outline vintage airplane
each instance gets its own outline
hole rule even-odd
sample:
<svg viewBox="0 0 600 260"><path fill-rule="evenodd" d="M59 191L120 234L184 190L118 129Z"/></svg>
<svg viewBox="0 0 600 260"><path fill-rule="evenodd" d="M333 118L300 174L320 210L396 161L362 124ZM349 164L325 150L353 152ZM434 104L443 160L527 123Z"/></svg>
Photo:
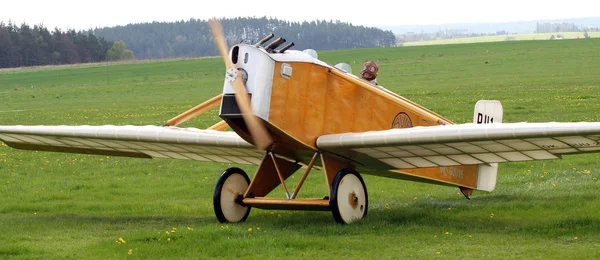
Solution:
<svg viewBox="0 0 600 260"><path fill-rule="evenodd" d="M162 126L0 126L0 140L14 148L21 149L148 158L168 158L259 165L252 182L242 168L228 168L219 177L214 193L214 211L219 222L241 222L247 218L251 208L331 211L336 222L347 224L364 218L368 211L368 198L365 184L359 172L378 176L458 187L467 198L476 190L492 191L496 186L497 163L536 160L557 159L563 155L600 151L600 122L559 123L502 123L502 105L497 101L481 101L476 104L473 124L456 125L439 115L401 96L354 76L343 66L332 66L319 60L309 51L290 50L294 43L278 48L286 41L281 38L271 41L272 34L255 44L239 43L228 49L219 22L211 19L212 34L226 65L223 93L172 119ZM319 198L297 198L309 172L317 167L322 168L329 193ZM205 130L176 127L181 123L219 105L222 121ZM303 167L303 174L292 192L286 184L286 179ZM266 197L280 184L286 197ZM233 131L221 131L229 126Z"/></svg>

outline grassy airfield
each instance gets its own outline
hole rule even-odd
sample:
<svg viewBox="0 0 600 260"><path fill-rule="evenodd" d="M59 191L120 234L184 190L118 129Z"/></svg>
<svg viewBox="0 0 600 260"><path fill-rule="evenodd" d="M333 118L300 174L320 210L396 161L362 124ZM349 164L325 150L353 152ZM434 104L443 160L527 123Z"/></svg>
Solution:
<svg viewBox="0 0 600 260"><path fill-rule="evenodd" d="M281 259L304 258L399 259L411 257L431 259L446 258L489 259L508 258L545 259L549 258L596 259L600 257L600 154L568 156L561 160L501 164L497 188L493 193L475 192L472 200L467 200L454 188L393 180L364 175L370 197L369 214L361 223L344 226L335 223L330 212L302 212L253 209L245 223L223 225L217 222L212 210L212 193L219 173L235 165L177 160L152 160L14 150L0 142L0 231L0 258L70 258L79 259L218 258ZM320 58L329 63L347 62L358 72L364 59L374 59L380 66L380 84L458 123L471 122L475 102L480 99L498 99L504 104L504 122L583 121L600 121L600 39L526 41L320 52ZM26 124L115 125L132 124L136 125L161 124L181 112L222 92L223 63L219 58L128 64L110 64L11 70L0 70L0 125ZM322 196L327 193L322 174L317 171L310 176L299 197ZM219 120L216 109L208 114L185 123L184 127L206 128ZM294 188L300 176L289 179L288 185ZM251 176L256 167L242 166Z"/></svg>
<svg viewBox="0 0 600 260"><path fill-rule="evenodd" d="M560 39L556 39L556 40L585 38L584 36L584 32L561 32L557 33L543 33L521 34L499 35L493 36L489 36L469 37L449 39L433 40L409 42L404 43L403 46L415 46L438 45L454 44L475 43L491 42L533 40L548 40L552 38L552 34L553 36L560 35L563 37ZM589 32L588 35L592 38L596 38L600 37L600 32Z"/></svg>

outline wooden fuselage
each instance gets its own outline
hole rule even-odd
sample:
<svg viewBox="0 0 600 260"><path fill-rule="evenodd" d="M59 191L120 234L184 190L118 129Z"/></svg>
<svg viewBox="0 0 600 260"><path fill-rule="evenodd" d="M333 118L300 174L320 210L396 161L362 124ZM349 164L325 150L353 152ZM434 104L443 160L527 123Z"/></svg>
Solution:
<svg viewBox="0 0 600 260"><path fill-rule="evenodd" d="M331 66L300 51L288 51L282 54L273 54L250 45L241 44L234 47L230 54L239 56L232 59L237 62L236 67L246 70L248 75L246 85L251 97L252 108L257 116L264 120L276 143L273 149L276 153L307 164L316 150L316 140L321 135L382 130L420 126L431 126L451 123L446 119L390 91ZM251 141L241 119L221 115L234 130L247 140ZM438 169L429 169L430 173L422 171L415 176L436 180L445 174ZM233 94L233 91L226 80L224 90L224 96ZM411 177L404 174L398 178Z"/></svg>
<svg viewBox="0 0 600 260"><path fill-rule="evenodd" d="M243 69L247 72L247 89L251 96L251 103L256 115L265 121L277 143L275 149L289 150L281 146L290 145L312 151L317 150L316 143L317 138L322 135L352 132L359 132L418 126L430 126L442 124L451 124L448 120L418 105L379 86L372 84L353 75L340 70L313 58L308 54L298 51L288 51L283 54L272 54L251 45L241 44L234 47L231 55L235 55L236 67ZM248 134L241 121L231 120L234 124L233 129L249 141ZM223 95L233 95L233 90L226 80ZM227 120L235 117L224 117ZM289 154L285 156L297 157Z"/></svg>

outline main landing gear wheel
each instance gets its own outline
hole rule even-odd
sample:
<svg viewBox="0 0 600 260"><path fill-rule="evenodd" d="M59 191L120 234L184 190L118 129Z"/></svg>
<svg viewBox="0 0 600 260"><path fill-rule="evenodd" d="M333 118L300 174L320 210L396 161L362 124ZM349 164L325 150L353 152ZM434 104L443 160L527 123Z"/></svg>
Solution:
<svg viewBox="0 0 600 260"><path fill-rule="evenodd" d="M242 170L238 168L229 168L221 174L216 185L213 197L214 212L219 222L223 223L228 222L244 222L249 215L251 207L248 205L242 205L241 200L250 183L248 175Z"/></svg>
<svg viewBox="0 0 600 260"><path fill-rule="evenodd" d="M368 197L366 187L362 178L359 173L352 169L343 169L337 173L333 181L331 189L330 206L332 210L333 216L336 222L343 224L349 224L356 221L359 221L367 215L368 207Z"/></svg>

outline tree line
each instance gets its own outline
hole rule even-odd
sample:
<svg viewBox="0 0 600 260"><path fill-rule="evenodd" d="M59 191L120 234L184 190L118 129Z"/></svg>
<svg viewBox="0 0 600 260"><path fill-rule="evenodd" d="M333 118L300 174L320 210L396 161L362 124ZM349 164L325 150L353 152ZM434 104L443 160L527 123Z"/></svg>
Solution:
<svg viewBox="0 0 600 260"><path fill-rule="evenodd" d="M103 61L107 59L107 52L114 42L95 36L91 31L85 32L72 30L62 31L56 27L52 32L42 25L34 25L33 28L24 23L19 26L9 23L0 22L0 68L4 68L28 66L53 65L98 62Z"/></svg>
<svg viewBox="0 0 600 260"><path fill-rule="evenodd" d="M294 42L294 49L300 50L310 48L317 50L325 50L359 48L370 48L395 46L395 35L390 31L386 31L373 27L357 26L345 22L320 20L308 22L292 22L265 17L259 18L250 17L240 18L222 19L221 22L230 46L241 41L248 41L253 43L272 33L277 37L282 37L286 39L287 43ZM181 57L215 56L218 52L213 43L207 21L192 18L186 21L141 23L122 26L99 28L92 30L95 35L111 41L123 40L137 59L155 59Z"/></svg>
<svg viewBox="0 0 600 260"><path fill-rule="evenodd" d="M187 21L143 23L112 27L98 28L86 31L76 31L72 29L65 31L55 28L52 32L42 25L29 26L25 23L18 26L10 22L6 23L0 21L0 68L97 62L109 60L134 59L152 59L188 57L215 56L219 54L213 42L207 20L192 19ZM254 43L271 33L286 39L287 43L294 42L294 48L300 50L309 48L319 50L386 47L395 46L395 35L391 32L372 27L356 26L346 22L320 20L308 22L292 22L264 17L260 18L241 18L223 19L221 21L229 45L244 41Z"/></svg>

